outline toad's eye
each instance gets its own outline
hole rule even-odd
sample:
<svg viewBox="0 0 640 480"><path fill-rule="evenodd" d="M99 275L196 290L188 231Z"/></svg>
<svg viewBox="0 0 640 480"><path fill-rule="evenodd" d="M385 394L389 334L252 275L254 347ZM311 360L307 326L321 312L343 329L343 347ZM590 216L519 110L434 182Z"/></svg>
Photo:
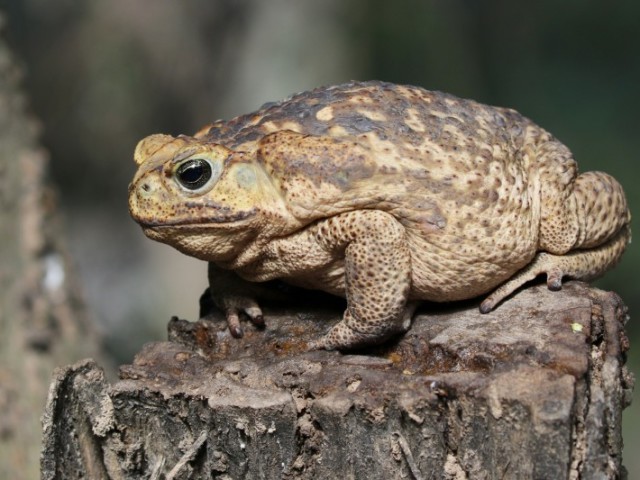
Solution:
<svg viewBox="0 0 640 480"><path fill-rule="evenodd" d="M210 163L206 159L195 158L186 161L180 165L176 171L176 178L180 185L189 190L198 190L210 180L212 176L212 168Z"/></svg>

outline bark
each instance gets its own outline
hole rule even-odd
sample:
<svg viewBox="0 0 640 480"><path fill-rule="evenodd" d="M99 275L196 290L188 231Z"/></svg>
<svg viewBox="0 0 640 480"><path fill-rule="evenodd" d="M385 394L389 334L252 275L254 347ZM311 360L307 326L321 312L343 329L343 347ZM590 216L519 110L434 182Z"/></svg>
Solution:
<svg viewBox="0 0 640 480"><path fill-rule="evenodd" d="M21 73L4 41L0 40L0 478L31 479L38 477L41 430L39 415L44 407L53 366L75 361L97 351L97 342L77 293L60 238L53 192L46 184L47 156L38 142L38 129L36 121L26 113L26 100L20 89Z"/></svg>
<svg viewBox="0 0 640 480"><path fill-rule="evenodd" d="M309 478L580 479L625 477L621 461L621 412L630 400L633 380L624 365L628 344L623 327L628 315L618 296L572 282L556 293L539 285L522 291L488 315L481 315L475 302L445 306L425 305L408 333L390 344L355 354L321 351L305 352L305 345L339 319L342 305L309 298L301 305L266 309L267 327L263 331L247 326L242 340L230 338L222 318L192 323L174 318L169 323L169 341L147 344L130 365L121 366L119 382L109 386L96 362L85 361L57 371L44 416L45 442L42 469L43 478L168 478Z"/></svg>

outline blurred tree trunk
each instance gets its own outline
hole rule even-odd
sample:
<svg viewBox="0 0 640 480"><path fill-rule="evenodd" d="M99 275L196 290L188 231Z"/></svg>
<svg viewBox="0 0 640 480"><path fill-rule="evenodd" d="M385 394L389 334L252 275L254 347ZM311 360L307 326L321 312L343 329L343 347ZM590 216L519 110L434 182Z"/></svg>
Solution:
<svg viewBox="0 0 640 480"><path fill-rule="evenodd" d="M47 156L38 142L38 124L26 111L26 100L20 88L21 72L5 42L0 38L0 368L0 479L33 479L38 477L41 442L40 416L45 403L51 375L54 367L97 352L97 339L92 330L70 275L68 263L61 246L60 235L54 212L54 194L46 184Z"/></svg>

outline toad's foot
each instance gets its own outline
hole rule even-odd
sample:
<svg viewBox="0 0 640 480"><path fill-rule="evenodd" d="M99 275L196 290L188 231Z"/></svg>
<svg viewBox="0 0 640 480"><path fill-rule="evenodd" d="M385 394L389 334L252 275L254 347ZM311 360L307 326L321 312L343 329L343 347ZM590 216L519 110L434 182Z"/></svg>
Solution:
<svg viewBox="0 0 640 480"><path fill-rule="evenodd" d="M244 314L249 317L252 323L258 327L264 327L264 319L262 311L257 302L252 298L241 296L226 296L215 302L220 305L225 314L229 330L232 336L236 338L241 338L244 333L240 323L240 314Z"/></svg>
<svg viewBox="0 0 640 480"><path fill-rule="evenodd" d="M200 316L206 318L211 311L212 304L224 312L231 335L236 338L241 338L244 332L240 324L240 315L246 315L256 327L264 327L264 318L262 310L255 299L260 296L260 287L249 283L243 280L234 273L220 269L209 263L209 279L210 287L205 291L200 300Z"/></svg>
<svg viewBox="0 0 640 480"><path fill-rule="evenodd" d="M400 319L388 319L380 322L378 328L363 328L362 322L357 321L348 310L345 312L343 320L334 326L322 337L315 341L309 342L308 347L309 350L318 350L322 349L331 350L348 350L380 344L390 337L405 332L410 328L414 312L419 302L408 302L404 312Z"/></svg>
<svg viewBox="0 0 640 480"><path fill-rule="evenodd" d="M228 327L232 336L240 339L243 335L243 330L240 324L240 315L244 314L258 327L264 327L264 319L262 311L257 302L251 297L239 295L223 294L212 294L210 288L207 288L200 298L200 319L207 319L212 313L214 309L213 305L224 312Z"/></svg>
<svg viewBox="0 0 640 480"><path fill-rule="evenodd" d="M542 274L547 274L547 285L550 290L561 290L563 276L581 280L590 280L599 276L614 265L619 259L630 240L630 229L626 227L610 240L601 246L586 250L575 250L563 255L555 255L544 252L538 253L532 262L520 271L513 277L497 289L481 303L480 308L481 313L489 313L497 304L524 284Z"/></svg>

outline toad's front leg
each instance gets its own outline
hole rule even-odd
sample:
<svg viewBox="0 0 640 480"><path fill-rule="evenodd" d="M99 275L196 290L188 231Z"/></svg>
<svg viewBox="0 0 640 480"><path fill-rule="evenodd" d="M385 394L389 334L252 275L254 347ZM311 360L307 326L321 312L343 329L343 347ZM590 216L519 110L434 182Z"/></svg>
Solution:
<svg viewBox="0 0 640 480"><path fill-rule="evenodd" d="M320 245L337 256L344 255L345 275L345 290L347 305L342 321L329 330L322 338L310 344L311 349L351 349L380 343L394 334L408 330L414 306L406 304L411 285L411 263L410 252L402 225L390 214L375 210L361 210L341 214L320 222L314 227L316 239Z"/></svg>

